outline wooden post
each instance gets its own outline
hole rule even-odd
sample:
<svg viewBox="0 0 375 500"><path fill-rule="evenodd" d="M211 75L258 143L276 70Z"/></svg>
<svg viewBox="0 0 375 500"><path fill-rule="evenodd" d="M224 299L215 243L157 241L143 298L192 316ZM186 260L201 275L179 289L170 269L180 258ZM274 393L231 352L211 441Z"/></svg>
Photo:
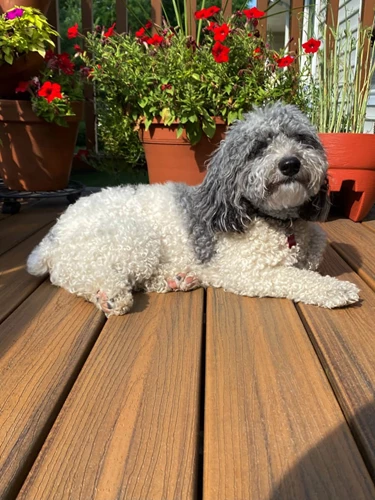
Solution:
<svg viewBox="0 0 375 500"><path fill-rule="evenodd" d="M301 36L301 26L298 17L299 14L303 12L304 4L304 0L291 0L290 26L290 36L291 42L289 47L291 51L298 52L300 36Z"/></svg>
<svg viewBox="0 0 375 500"><path fill-rule="evenodd" d="M267 36L267 18L263 18L259 19L258 29L261 36L264 42L266 42ZM257 0L257 8L262 11L266 11L268 7L268 0Z"/></svg>
<svg viewBox="0 0 375 500"><path fill-rule="evenodd" d="M232 0L222 0L221 5L222 3L222 8L225 20L226 19L228 19L232 14Z"/></svg>
<svg viewBox="0 0 375 500"><path fill-rule="evenodd" d="M46 14L48 21L53 27L57 31L59 32L59 0L52 0ZM61 52L61 48L60 37L53 37L53 40L55 44L56 52L59 53Z"/></svg>
<svg viewBox="0 0 375 500"><path fill-rule="evenodd" d="M196 20L194 16L195 11L196 12L197 8L196 4L196 0L186 0L187 10L187 35L188 35L192 36L194 40L196 37Z"/></svg>
<svg viewBox="0 0 375 500"><path fill-rule="evenodd" d="M374 18L375 0L362 0L361 19L361 23L363 27L372 27L372 33L374 38L375 23ZM371 49L371 42L369 39L364 48L364 61L367 61L368 53ZM361 81L361 88L367 76L365 72L365 68L362 68Z"/></svg>
<svg viewBox="0 0 375 500"><path fill-rule="evenodd" d="M128 19L127 0L116 0L116 31L119 33L123 33L128 32Z"/></svg>
<svg viewBox="0 0 375 500"><path fill-rule="evenodd" d="M86 85L84 90L85 104L85 109L86 139L86 145L87 149L96 151L97 147L96 122L94 93L94 89L92 85ZM83 35L93 30L93 5L92 0L81 0L82 26Z"/></svg>
<svg viewBox="0 0 375 500"><path fill-rule="evenodd" d="M151 0L151 21L155 24L159 26L161 26L162 22L162 4L161 0ZM155 28L153 28L153 32L155 32Z"/></svg>
<svg viewBox="0 0 375 500"><path fill-rule="evenodd" d="M330 0L329 4L327 5L326 20L328 30L327 31L327 57L329 60L329 55L333 48L334 42L334 38L331 33L329 28L331 27L336 30L338 18L339 4L339 0Z"/></svg>

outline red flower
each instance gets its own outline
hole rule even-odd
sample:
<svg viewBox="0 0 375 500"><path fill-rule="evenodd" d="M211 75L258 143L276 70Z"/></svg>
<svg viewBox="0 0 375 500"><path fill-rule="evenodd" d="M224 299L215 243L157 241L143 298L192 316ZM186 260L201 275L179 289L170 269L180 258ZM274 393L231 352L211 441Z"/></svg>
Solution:
<svg viewBox="0 0 375 500"><path fill-rule="evenodd" d="M68 28L67 32L67 36L69 39L76 38L78 35L78 23L75 23L72 27Z"/></svg>
<svg viewBox="0 0 375 500"><path fill-rule="evenodd" d="M57 98L57 99L61 99L63 97L61 93L61 87L59 84L46 81L38 91L38 96L43 97L50 103L52 101Z"/></svg>
<svg viewBox="0 0 375 500"><path fill-rule="evenodd" d="M318 50L321 44L321 41L316 40L312 38L306 42L302 44L302 46L304 49L305 53L316 53Z"/></svg>
<svg viewBox="0 0 375 500"><path fill-rule="evenodd" d="M254 49L253 54L254 54L254 58L259 58L262 52L260 47L256 47L258 48Z"/></svg>
<svg viewBox="0 0 375 500"><path fill-rule="evenodd" d="M293 57L288 55L289 56L285 56L277 60L277 63L278 67L287 67L291 65L293 63L294 59Z"/></svg>
<svg viewBox="0 0 375 500"><path fill-rule="evenodd" d="M20 83L19 81L17 88L15 90L16 93L21 92L26 92L28 90L29 86L29 82L27 81L21 81Z"/></svg>
<svg viewBox="0 0 375 500"><path fill-rule="evenodd" d="M82 49L80 45L76 44L74 46L74 50L77 52L82 52Z"/></svg>
<svg viewBox="0 0 375 500"><path fill-rule="evenodd" d="M55 56L54 52L50 49L48 49L45 54L45 58L44 56L45 61L49 61L51 59Z"/></svg>
<svg viewBox="0 0 375 500"><path fill-rule="evenodd" d="M200 10L195 12L194 15L197 20L203 19L207 19L209 17L208 14L207 9L202 9Z"/></svg>
<svg viewBox="0 0 375 500"><path fill-rule="evenodd" d="M213 16L218 13L219 13L221 9L217 6L207 7L206 12L207 18Z"/></svg>
<svg viewBox="0 0 375 500"><path fill-rule="evenodd" d="M263 17L265 14L265 12L260 10L255 7L251 7L253 8L243 10L243 14L248 18L246 19L257 19Z"/></svg>
<svg viewBox="0 0 375 500"><path fill-rule="evenodd" d="M70 75L74 74L74 65L72 61L71 61L68 53L64 53L57 55L57 64L59 69L64 73L68 75Z"/></svg>
<svg viewBox="0 0 375 500"><path fill-rule="evenodd" d="M229 58L229 48L223 45L218 41L214 44L214 45L212 49L212 53L215 60L218 63L228 62Z"/></svg>
<svg viewBox="0 0 375 500"><path fill-rule="evenodd" d="M216 23L212 21L210 21L208 26L204 29L208 30L206 31L210 31L214 32L214 30L218 27L217 23Z"/></svg>
<svg viewBox="0 0 375 500"><path fill-rule="evenodd" d="M223 42L226 38L229 32L229 28L227 24L224 23L223 25L219 26L214 29L214 40L217 41Z"/></svg>
<svg viewBox="0 0 375 500"><path fill-rule="evenodd" d="M135 32L135 36L138 38L142 37L145 33L145 29L146 28L142 27L137 31Z"/></svg>
<svg viewBox="0 0 375 500"><path fill-rule="evenodd" d="M160 45L164 40L164 38L156 33L152 36L154 37L150 37L145 40L148 45Z"/></svg>
<svg viewBox="0 0 375 500"><path fill-rule="evenodd" d="M107 38L112 36L113 35L116 23L112 23L114 24L109 28L108 29L104 34L104 37Z"/></svg>
<svg viewBox="0 0 375 500"><path fill-rule="evenodd" d="M151 28L152 28L153 24L150 20L148 20L145 25L144 28L147 30Z"/></svg>
<svg viewBox="0 0 375 500"><path fill-rule="evenodd" d="M161 90L163 91L169 89L173 88L171 87L173 86L169 83L167 84L162 84L161 86Z"/></svg>

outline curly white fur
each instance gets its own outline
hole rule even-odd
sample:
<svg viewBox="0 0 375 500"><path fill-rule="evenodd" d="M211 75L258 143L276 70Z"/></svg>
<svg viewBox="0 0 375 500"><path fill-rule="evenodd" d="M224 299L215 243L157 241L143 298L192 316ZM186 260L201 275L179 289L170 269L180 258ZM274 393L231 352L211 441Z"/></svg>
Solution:
<svg viewBox="0 0 375 500"><path fill-rule="evenodd" d="M305 220L327 212L326 157L315 132L300 112L291 106L273 105L255 111L233 126L211 160L206 178L202 185L193 187L177 184L109 188L80 200L68 208L48 234L29 256L27 265L29 273L39 275L49 272L52 283L87 299L103 309L97 294L104 292L111 306L106 315L126 313L132 307L134 290L169 292L168 279L183 271L197 277L203 286L220 287L240 295L281 297L330 308L351 304L359 299L356 285L316 273L325 248L325 235L318 226ZM280 170L280 159L296 157L302 166L295 175L283 175ZM287 244L291 235L295 244Z"/></svg>

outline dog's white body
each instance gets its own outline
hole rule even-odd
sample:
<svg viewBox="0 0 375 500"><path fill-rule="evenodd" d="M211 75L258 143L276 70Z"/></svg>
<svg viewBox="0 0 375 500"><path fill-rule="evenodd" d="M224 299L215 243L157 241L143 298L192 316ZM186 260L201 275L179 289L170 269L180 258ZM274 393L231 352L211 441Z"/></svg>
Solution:
<svg viewBox="0 0 375 500"><path fill-rule="evenodd" d="M98 290L104 290L109 297L116 297L116 305L111 314L121 314L128 311L132 304L131 290L142 289L148 291L165 292L170 291L166 280L187 269L200 280L203 286L221 287L234 293L250 296L286 297L296 301L332 308L358 301L358 291L355 285L329 277L324 277L315 272L321 260L325 245L325 234L316 224L298 220L289 225L262 217L255 218L244 233L219 233L215 255L206 265L198 262L194 254L183 213L175 203L174 185L170 183L165 185L111 188L79 200L64 213L51 231L29 257L28 268L31 273L38 274L49 272L52 283L98 304L97 296ZM289 247L288 235L294 235L296 245Z"/></svg>
<svg viewBox="0 0 375 500"><path fill-rule="evenodd" d="M255 110L230 128L220 146L211 159L207 174L201 185L194 187L178 184L110 188L80 200L62 215L55 226L28 258L29 273L39 275L49 272L52 283L79 295L94 303L108 315L125 313L132 307L134 290L165 292L173 290L189 290L198 285L220 287L241 295L282 297L330 308L350 304L358 300L358 289L354 284L319 275L316 271L324 251L325 237L319 227L308 221L324 217L328 210L327 185L327 159L316 132L302 113L294 107L278 104Z"/></svg>

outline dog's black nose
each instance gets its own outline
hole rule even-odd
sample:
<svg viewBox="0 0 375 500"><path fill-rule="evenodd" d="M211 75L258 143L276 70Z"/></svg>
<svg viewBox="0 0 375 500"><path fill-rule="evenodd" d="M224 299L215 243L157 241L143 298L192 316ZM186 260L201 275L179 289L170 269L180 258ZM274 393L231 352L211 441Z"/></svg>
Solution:
<svg viewBox="0 0 375 500"><path fill-rule="evenodd" d="M279 165L279 169L282 173L283 174L290 177L295 175L299 172L301 165L300 161L297 157L291 156L290 157L286 157L280 160Z"/></svg>

